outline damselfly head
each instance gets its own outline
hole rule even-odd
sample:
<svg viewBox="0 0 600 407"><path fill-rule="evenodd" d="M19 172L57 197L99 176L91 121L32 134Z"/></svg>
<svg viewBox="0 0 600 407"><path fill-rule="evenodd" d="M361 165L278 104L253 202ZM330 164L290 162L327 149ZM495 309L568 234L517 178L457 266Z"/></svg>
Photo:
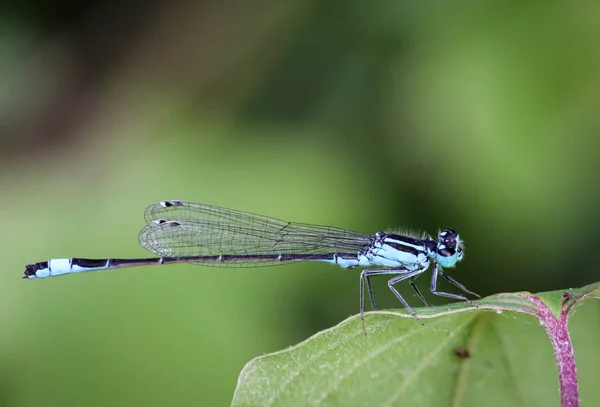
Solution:
<svg viewBox="0 0 600 407"><path fill-rule="evenodd" d="M444 229L438 233L438 242L436 250L436 261L443 267L453 267L458 262L462 260L464 256L464 246L457 232L451 229Z"/></svg>

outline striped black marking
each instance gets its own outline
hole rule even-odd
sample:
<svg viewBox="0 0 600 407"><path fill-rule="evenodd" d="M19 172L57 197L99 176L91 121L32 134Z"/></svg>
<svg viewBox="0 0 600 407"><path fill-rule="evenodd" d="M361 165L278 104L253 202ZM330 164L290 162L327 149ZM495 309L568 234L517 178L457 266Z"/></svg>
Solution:
<svg viewBox="0 0 600 407"><path fill-rule="evenodd" d="M398 235L388 235L382 242L396 250L408 253L416 257L420 254L425 254L425 251L412 246L417 246L422 247L426 246L425 242L421 240L416 239L402 236ZM391 240L396 240L400 242L398 242Z"/></svg>
<svg viewBox="0 0 600 407"><path fill-rule="evenodd" d="M404 236L396 234L387 234L384 239L384 243L388 238L391 239L401 241L406 243L407 244L417 246L423 246L425 241L425 240L413 238L412 237Z"/></svg>

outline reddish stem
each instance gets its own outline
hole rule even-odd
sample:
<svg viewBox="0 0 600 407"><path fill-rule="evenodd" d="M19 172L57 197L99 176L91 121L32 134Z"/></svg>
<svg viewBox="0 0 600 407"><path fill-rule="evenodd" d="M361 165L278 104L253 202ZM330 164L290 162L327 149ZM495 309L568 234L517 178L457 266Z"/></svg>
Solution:
<svg viewBox="0 0 600 407"><path fill-rule="evenodd" d="M552 312L541 299L535 296L524 296L536 305L537 311L535 314L540 320L545 328L552 344L557 362L558 368L561 399L561 406L566 407L579 407L579 402L578 383L574 353L569 333L567 328L569 313L572 307L579 298L575 298L569 293L565 293L560 315L558 320Z"/></svg>

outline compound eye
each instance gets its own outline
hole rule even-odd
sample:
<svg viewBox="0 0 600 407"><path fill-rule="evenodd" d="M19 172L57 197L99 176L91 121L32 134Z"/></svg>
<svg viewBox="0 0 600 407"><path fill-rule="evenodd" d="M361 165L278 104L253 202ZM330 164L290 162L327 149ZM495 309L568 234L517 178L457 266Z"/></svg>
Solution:
<svg viewBox="0 0 600 407"><path fill-rule="evenodd" d="M450 229L446 229L444 230L443 230L439 233L438 238L439 243L444 245L449 248L456 248L458 235L456 231Z"/></svg>

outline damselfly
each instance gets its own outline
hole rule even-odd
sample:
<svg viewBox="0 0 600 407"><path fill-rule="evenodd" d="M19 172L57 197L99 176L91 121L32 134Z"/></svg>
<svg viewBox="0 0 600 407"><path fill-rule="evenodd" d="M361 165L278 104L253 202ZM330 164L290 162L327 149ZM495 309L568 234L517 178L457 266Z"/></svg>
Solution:
<svg viewBox="0 0 600 407"><path fill-rule="evenodd" d="M185 263L221 267L252 267L271 266L302 261L315 261L331 263L346 268L380 266L374 269L364 269L360 276L360 311L362 319L364 312L365 282L372 308L377 309L370 278L379 275L392 275L388 282L388 287L415 318L419 319L415 312L394 286L406 279L425 306L430 305L415 284L415 279L429 268L431 261L434 265L429 291L438 296L460 300L469 301L465 295L437 291L437 281L440 276L467 294L480 297L444 273L444 268L454 267L464 257L464 248L457 232L447 228L439 232L437 242L427 235L417 236L408 236L387 232L380 232L370 235L334 227L290 222L250 213L203 204L172 200L158 202L148 207L145 212L146 223L139 235L139 243L159 258L113 259L88 259L84 258L54 259L27 265L23 278L36 279L97 270L107 270L125 267L177 263Z"/></svg>

